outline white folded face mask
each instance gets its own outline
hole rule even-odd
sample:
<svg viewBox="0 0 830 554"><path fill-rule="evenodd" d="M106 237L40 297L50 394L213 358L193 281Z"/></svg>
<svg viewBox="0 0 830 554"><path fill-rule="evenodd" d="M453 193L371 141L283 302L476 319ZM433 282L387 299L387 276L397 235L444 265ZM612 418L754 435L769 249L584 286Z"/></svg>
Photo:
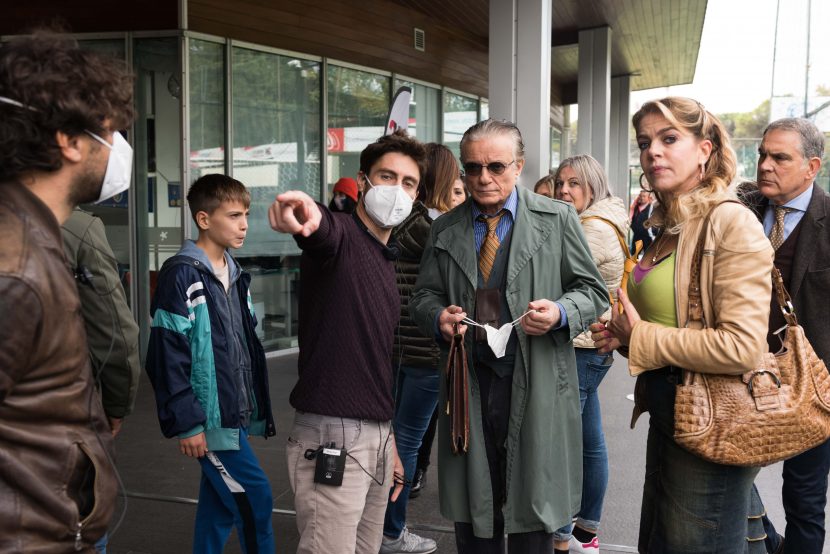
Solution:
<svg viewBox="0 0 830 554"><path fill-rule="evenodd" d="M530 310L512 322L506 323L497 329L488 324L483 325L466 317L461 323L482 327L485 331L488 345L493 352L496 358L500 358L504 357L513 327L519 325L522 318L535 310Z"/></svg>
<svg viewBox="0 0 830 554"><path fill-rule="evenodd" d="M496 357L497 358L502 358L505 354L508 342L510 338L513 327L512 323L506 323L497 329L485 323L484 329L486 333L488 344Z"/></svg>

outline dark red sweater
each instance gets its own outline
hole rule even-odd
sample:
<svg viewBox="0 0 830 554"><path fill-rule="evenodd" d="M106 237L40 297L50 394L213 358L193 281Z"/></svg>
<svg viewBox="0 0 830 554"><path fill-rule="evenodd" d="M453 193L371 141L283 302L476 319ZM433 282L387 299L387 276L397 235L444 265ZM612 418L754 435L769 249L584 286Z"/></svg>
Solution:
<svg viewBox="0 0 830 554"><path fill-rule="evenodd" d="M332 416L387 421L393 418L391 354L395 330L399 317L400 301L396 285L394 263L383 255L385 247L369 234L356 216L332 213L319 204L323 215L319 229L309 237L293 236L302 250L299 298L299 339L298 381L290 396L290 403L297 410Z"/></svg>

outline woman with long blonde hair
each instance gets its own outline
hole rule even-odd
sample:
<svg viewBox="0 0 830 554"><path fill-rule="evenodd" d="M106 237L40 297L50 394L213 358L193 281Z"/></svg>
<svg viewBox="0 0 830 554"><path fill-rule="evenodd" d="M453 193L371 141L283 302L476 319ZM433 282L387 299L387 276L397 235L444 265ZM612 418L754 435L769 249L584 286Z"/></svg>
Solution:
<svg viewBox="0 0 830 554"><path fill-rule="evenodd" d="M727 466L706 461L681 448L673 439L675 387L682 382L683 368L714 374L741 374L753 369L765 350L770 303L773 251L757 218L746 207L734 202L728 188L735 175L735 156L722 123L693 99L670 97L645 103L633 118L643 173L659 202L648 223L661 230L634 270L626 291L618 291L623 313L615 305L610 322L591 325L592 337L601 352L621 348L627 351L630 373L638 378L635 415L648 410L650 416L639 539L640 553L739 553L747 551L747 517L751 487L759 468ZM705 326L688 325L690 271L695 248L708 216L699 280Z"/></svg>

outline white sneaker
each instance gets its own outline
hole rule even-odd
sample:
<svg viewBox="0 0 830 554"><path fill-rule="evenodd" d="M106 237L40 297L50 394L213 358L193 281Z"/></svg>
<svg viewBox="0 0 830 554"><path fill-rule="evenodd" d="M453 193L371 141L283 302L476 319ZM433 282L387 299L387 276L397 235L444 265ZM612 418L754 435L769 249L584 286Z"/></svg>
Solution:
<svg viewBox="0 0 830 554"><path fill-rule="evenodd" d="M580 542L572 536L571 537L569 543L569 550L571 553L584 554L599 554L599 541L597 536L594 536L590 542L586 543L582 543Z"/></svg>
<svg viewBox="0 0 830 554"><path fill-rule="evenodd" d="M428 554L437 551L437 544L434 540L416 535L410 532L405 526L403 531L397 539L392 539L384 535L382 539L382 544L380 550L380 554Z"/></svg>

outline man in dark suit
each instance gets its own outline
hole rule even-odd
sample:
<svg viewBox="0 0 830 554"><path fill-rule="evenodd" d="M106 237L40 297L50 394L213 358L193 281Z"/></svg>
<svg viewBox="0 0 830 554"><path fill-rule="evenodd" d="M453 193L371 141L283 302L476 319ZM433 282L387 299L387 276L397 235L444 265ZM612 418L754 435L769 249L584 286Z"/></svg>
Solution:
<svg viewBox="0 0 830 554"><path fill-rule="evenodd" d="M757 172L758 190L745 196L745 201L757 214L775 250L775 265L781 272L786 286L792 297L798 319L818 356L830 367L830 328L827 324L827 304L830 299L830 216L830 196L814 183L824 152L824 135L807 119L786 118L774 121L765 130L760 147ZM824 516L830 466L830 440L784 462L782 497L787 522L784 541L765 515L762 521L767 534L766 547L769 553L822 554L825 535ZM786 325L777 303L772 301L768 340L771 351L776 352L781 348L781 342L773 332Z"/></svg>

